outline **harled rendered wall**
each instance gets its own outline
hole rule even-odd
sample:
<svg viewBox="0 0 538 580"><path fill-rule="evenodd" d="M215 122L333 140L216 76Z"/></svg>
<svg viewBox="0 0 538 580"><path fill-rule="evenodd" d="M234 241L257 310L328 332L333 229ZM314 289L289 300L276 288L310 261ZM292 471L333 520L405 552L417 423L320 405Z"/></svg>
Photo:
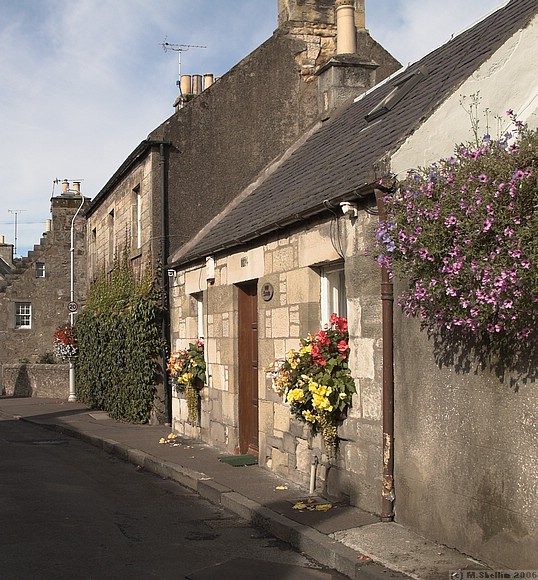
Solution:
<svg viewBox="0 0 538 580"><path fill-rule="evenodd" d="M406 320L397 309L395 313L396 507L396 521L486 562L495 568L538 569L538 386L535 360L520 360L521 373L516 374L507 371L500 374L481 366L471 353L463 352L459 363L447 361L452 348L449 343L437 351L414 321ZM538 47L538 17L531 24L517 33L472 75L401 148L392 160L394 174L450 155L457 143L469 141L472 137L468 108L474 95L478 95L479 131L484 134L488 129L485 111L489 110L489 130L492 138L509 127L506 109L513 109L532 129L538 126L534 56Z"/></svg>

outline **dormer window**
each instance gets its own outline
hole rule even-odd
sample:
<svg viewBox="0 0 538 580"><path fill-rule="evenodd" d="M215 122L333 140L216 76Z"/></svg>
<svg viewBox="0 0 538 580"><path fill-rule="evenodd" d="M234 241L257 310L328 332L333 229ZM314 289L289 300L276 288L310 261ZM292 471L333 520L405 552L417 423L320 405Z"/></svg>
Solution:
<svg viewBox="0 0 538 580"><path fill-rule="evenodd" d="M395 86L393 90L377 105L364 117L368 123L380 117L389 111L399 102L420 82L428 75L428 71L427 67L423 66L418 69L407 74L403 74L401 77L396 79Z"/></svg>

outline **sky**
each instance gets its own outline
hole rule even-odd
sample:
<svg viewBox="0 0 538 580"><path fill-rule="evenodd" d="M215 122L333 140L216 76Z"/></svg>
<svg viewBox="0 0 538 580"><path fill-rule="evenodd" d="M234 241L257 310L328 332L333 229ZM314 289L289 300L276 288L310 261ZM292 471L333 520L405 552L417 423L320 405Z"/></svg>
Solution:
<svg viewBox="0 0 538 580"><path fill-rule="evenodd" d="M277 25L277 0L36 0L0 0L0 233L7 243L15 245L16 255L24 256L39 242L50 214L50 198L60 193L61 185L54 180L81 181L81 192L87 197L94 198L132 150L155 128L172 115L181 60L181 74L213 74L220 77L271 36ZM416 61L505 2L501 0L366 0L366 25L372 37L403 64ZM171 45L193 45L180 50L164 50L163 43Z"/></svg>

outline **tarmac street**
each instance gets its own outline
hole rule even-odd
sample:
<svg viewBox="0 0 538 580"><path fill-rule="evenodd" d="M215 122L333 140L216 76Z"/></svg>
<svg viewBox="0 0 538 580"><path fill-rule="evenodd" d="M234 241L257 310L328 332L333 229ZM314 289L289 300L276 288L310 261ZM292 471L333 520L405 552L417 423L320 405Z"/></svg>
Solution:
<svg viewBox="0 0 538 580"><path fill-rule="evenodd" d="M143 578L209 580L213 578L237 580L239 571L252 574L248 577L342 580L344 576L323 569L313 561L221 506L217 506L173 481L160 478L76 439L25 422L3 419L0 423L0 455L2 459L2 472L0 476L0 527L3 531L0 540L1 579L6 580L130 579Z"/></svg>
<svg viewBox="0 0 538 580"><path fill-rule="evenodd" d="M284 562L285 571L277 565L278 558L261 558L255 550L240 551L237 537L227 554L219 562L206 560L208 569L188 571L189 580L252 580L334 580L343 576L359 580L370 580L412 578L419 580L446 580L453 570L485 570L484 566L456 551L429 541L397 523L381 523L377 517L352 506L332 503L321 497L310 498L307 491L285 481L261 466L235 467L218 460L222 455L217 449L192 440L177 437L169 440L170 428L162 425L138 425L116 422L103 412L92 410L80 403L54 399L0 397L0 427L31 424L49 429L47 438L63 441L29 444L9 442L10 438L0 432L0 447L2 455L2 478L6 477L4 454L10 454L12 467L21 462L19 481L26 483L28 464L19 460L23 452L44 450L52 456L71 450L84 451L112 469L128 470L128 482L141 482L146 471L159 476L160 491L167 500L151 511L164 514L156 524L159 540L150 550L162 555L169 551L166 547L170 537L173 545L183 546L175 527L178 515L172 504L203 498L207 501L197 522L219 519L215 514L226 513L221 519L236 518L247 526L254 526L260 533L279 540L279 555L292 546L303 560L298 572L291 562ZM92 478L97 477L94 469L87 467L85 458L76 462L75 478L64 477L54 482L53 489L61 489L74 505L85 493L76 487L80 482L78 471ZM311 500L329 509L296 509L297 505ZM41 486L27 492L38 511ZM91 509L73 528L73 534L89 522L92 514ZM61 549L54 552L66 558L77 558L72 549ZM239 532L233 525L225 534L229 539ZM144 502L144 495L133 493L136 498L135 507ZM195 535L202 546L209 547L203 535ZM268 559L277 562L268 567L259 563ZM0 550L5 550L5 533L0 541ZM58 504L50 515L60 513L62 505ZM52 537L42 528L43 537L50 541ZM125 506L121 512L129 515L131 507ZM108 522L109 528L119 529L117 524ZM99 580L105 576L86 576ZM24 575L13 579L27 580ZM5 530L8 522L0 522ZM168 519L168 512L177 516ZM17 486L11 481L12 492Z"/></svg>

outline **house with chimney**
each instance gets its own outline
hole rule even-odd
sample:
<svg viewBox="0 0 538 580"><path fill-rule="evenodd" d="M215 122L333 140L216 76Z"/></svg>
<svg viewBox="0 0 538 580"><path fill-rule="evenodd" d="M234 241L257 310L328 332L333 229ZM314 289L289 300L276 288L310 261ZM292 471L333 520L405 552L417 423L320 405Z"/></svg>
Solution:
<svg viewBox="0 0 538 580"><path fill-rule="evenodd" d="M181 92L174 104L175 112L137 146L93 200L86 212L88 243L88 274L90 281L102 271L111 272L117 256L126 254L135 273L151 266L155 273L162 264L160 281L167 308L171 277L166 266L171 255L177 252L215 216L263 177L272 163L276 163L291 146L309 135L343 103L351 100L400 68L400 64L373 39L365 28L364 0L310 1L279 0L278 27L269 39L229 71L215 81L212 75L194 75L181 78ZM170 334L165 320L163 336L173 350L179 346L184 333L176 324ZM172 415L172 393L166 380L159 393L167 405L168 421ZM203 289L199 288L190 298L189 308L197 312L203 308Z"/></svg>
<svg viewBox="0 0 538 580"><path fill-rule="evenodd" d="M73 282L73 297L79 306L83 305L86 294L86 235L85 220L82 213L90 201L81 194L79 182L70 183L64 180L61 193L51 198L51 214L39 243L25 257L13 259L13 245L4 243L4 239L0 237L0 364L16 364L20 362L35 363L44 359L53 352L53 336L56 329L67 322L69 318L68 306L71 299L71 278Z"/></svg>
<svg viewBox="0 0 538 580"><path fill-rule="evenodd" d="M191 195L192 228L182 229L181 207L170 208L171 242L167 268L170 272L170 333L173 349L183 348L199 337L204 337L207 385L201 391L199 418L193 422L184 395L173 393L172 418L174 430L220 448L224 452L257 455L259 464L297 483L379 515L381 521L395 521L500 569L533 569L538 567L537 455L538 417L535 404L538 391L535 372L500 374L471 360L466 368L439 363L434 346L415 319L407 319L395 304L394 282L383 273L371 255L384 193L379 182L451 155L456 144L473 139L471 122L462 102L479 93L482 111L501 115L510 107L531 127L538 128L538 99L535 56L538 46L538 7L535 0L512 0L419 61L401 69L373 87L355 87L356 98L325 109L337 92L318 92L319 113L292 143L251 175L242 175L245 165L239 155L226 171L239 172L232 195L225 196L215 174L215 206L202 217L208 197ZM272 368L303 338L328 324L332 312L347 318L349 329L349 364L357 391L338 429L339 446L336 455L328 453L321 437L290 415L290 408L273 389ZM357 50L360 57L336 54L300 73L319 88L324 87L324 76L372 68L342 69L338 63L357 60L372 63ZM314 3L280 2L281 29L290 35ZM350 2L338 2L329 10L319 10L326 32L353 7ZM357 26L357 48L366 38ZM171 241L175 235L186 237L179 244ZM195 107L205 102L202 94Z"/></svg>

